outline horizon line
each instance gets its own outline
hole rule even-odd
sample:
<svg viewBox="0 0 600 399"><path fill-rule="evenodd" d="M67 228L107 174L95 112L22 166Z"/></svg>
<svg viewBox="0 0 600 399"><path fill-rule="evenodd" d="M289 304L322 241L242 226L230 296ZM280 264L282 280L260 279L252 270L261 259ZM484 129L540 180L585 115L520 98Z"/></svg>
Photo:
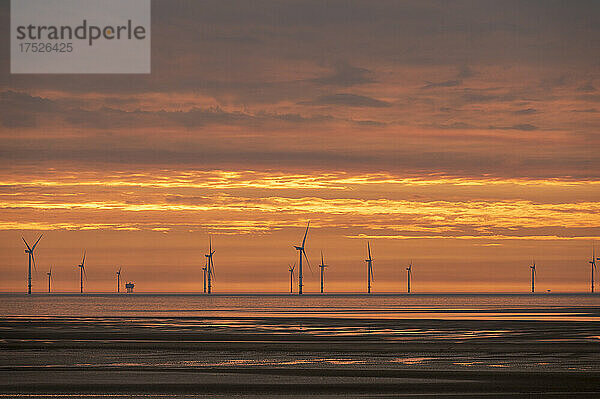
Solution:
<svg viewBox="0 0 600 399"><path fill-rule="evenodd" d="M454 295L458 296L481 295L517 296L518 295L526 296L547 295L590 295L588 296L600 295L600 292L570 291L561 291L519 292L503 291L493 292L477 291L471 292L467 291L459 292L382 292L378 293L356 292L341 292L321 293L317 291L313 292L304 292L303 294L284 292L222 292L209 294L201 292L136 292L132 293L122 292L87 292L81 293L76 291L46 292L33 292L30 294L24 292L0 291L0 295L5 296L11 295L38 296L105 296L109 295L126 296L143 296L164 295L175 296L179 295L184 296L282 296L294 297L311 296L317 297L326 296L405 296L441 296L446 295L450 296Z"/></svg>

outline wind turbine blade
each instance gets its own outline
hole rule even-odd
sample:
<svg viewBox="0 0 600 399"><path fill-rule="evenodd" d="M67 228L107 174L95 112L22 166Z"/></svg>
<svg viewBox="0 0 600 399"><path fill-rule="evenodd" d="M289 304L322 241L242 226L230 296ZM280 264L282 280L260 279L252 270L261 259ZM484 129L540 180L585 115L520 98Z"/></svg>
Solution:
<svg viewBox="0 0 600 399"><path fill-rule="evenodd" d="M213 279L215 275L214 270L214 264L212 258L212 253L211 256L209 258L209 273Z"/></svg>
<svg viewBox="0 0 600 399"><path fill-rule="evenodd" d="M23 242L24 242L27 247L30 252L31 250L31 248L30 247L24 238L22 237Z"/></svg>
<svg viewBox="0 0 600 399"><path fill-rule="evenodd" d="M307 236L307 234L309 229L310 221L307 224L307 226L304 237L302 243L302 247L306 246L305 245L305 243Z"/></svg>
<svg viewBox="0 0 600 399"><path fill-rule="evenodd" d="M33 266L34 267L34 271L37 275L37 270L36 266L35 259L33 252L31 254Z"/></svg>
<svg viewBox="0 0 600 399"><path fill-rule="evenodd" d="M371 258L370 243L369 241L368 243L368 255L370 261Z"/></svg>
<svg viewBox="0 0 600 399"><path fill-rule="evenodd" d="M370 273L371 275L371 280L374 281L373 268L371 263Z"/></svg>
<svg viewBox="0 0 600 399"><path fill-rule="evenodd" d="M82 261L82 265L84 265L85 262L86 252L85 250L84 253Z"/></svg>
<svg viewBox="0 0 600 399"><path fill-rule="evenodd" d="M42 238L43 234L42 233L31 249L33 251L40 240Z"/></svg>
<svg viewBox="0 0 600 399"><path fill-rule="evenodd" d="M311 266L305 251L303 249L302 252L303 253L307 263L309 267L309 269L311 273L312 276L313 274L312 268Z"/></svg>
<svg viewBox="0 0 600 399"><path fill-rule="evenodd" d="M321 250L321 258L322 260L321 265L325 265L324 264L323 252Z"/></svg>

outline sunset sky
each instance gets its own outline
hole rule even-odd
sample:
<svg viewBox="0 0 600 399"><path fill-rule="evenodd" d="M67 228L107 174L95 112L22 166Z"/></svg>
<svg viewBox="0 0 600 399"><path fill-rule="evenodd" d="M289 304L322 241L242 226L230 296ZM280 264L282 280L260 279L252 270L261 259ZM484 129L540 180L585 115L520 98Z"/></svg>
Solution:
<svg viewBox="0 0 600 399"><path fill-rule="evenodd" d="M308 219L312 222L306 246L314 274L305 268L305 292L319 291L318 264L321 249L327 262L326 291L362 292L366 291L366 244L371 241L374 261L374 292L406 291L406 263L413 261L413 292L529 291L529 264L536 259L539 291L589 291L591 244L600 238L600 3L596 1L235 1L152 1L152 73L148 75L10 75L9 70L9 1L0 2L0 168L0 291L26 292L27 258L21 236L33 241L43 232L36 254L38 274L34 276L33 291L46 291L46 270L53 265L56 291L78 291L78 263L86 249L87 291L114 291L116 270L122 265L124 279L136 281L136 292L201 292L202 272L210 234L216 251L214 292L286 292L289 288L288 265L298 260L296 251Z"/></svg>

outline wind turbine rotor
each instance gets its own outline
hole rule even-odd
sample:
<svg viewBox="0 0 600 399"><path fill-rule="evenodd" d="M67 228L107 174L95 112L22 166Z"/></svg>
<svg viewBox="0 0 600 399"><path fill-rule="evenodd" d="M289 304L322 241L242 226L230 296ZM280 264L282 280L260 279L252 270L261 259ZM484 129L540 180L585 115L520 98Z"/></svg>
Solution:
<svg viewBox="0 0 600 399"><path fill-rule="evenodd" d="M31 249L33 251L37 245L38 243L41 239L43 235L44 234L41 234Z"/></svg>
<svg viewBox="0 0 600 399"><path fill-rule="evenodd" d="M32 250L25 239L24 238L23 236L22 239L26 246L29 251L33 251ZM27 254L27 251L26 252Z"/></svg>

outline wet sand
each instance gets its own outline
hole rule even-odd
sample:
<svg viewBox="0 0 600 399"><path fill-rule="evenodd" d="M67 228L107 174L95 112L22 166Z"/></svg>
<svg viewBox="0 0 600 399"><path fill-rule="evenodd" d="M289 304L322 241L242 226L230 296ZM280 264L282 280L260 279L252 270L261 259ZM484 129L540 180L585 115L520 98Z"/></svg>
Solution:
<svg viewBox="0 0 600 399"><path fill-rule="evenodd" d="M551 397L600 397L600 322L582 321L434 320L391 320L263 317L259 318L135 317L37 317L30 320L22 317L2 317L0 326L0 396L57 394L64 397L76 397L86 395L115 395L125 397L272 396L289 395L294 396L395 397L400 395L426 397L527 397L539 395Z"/></svg>

